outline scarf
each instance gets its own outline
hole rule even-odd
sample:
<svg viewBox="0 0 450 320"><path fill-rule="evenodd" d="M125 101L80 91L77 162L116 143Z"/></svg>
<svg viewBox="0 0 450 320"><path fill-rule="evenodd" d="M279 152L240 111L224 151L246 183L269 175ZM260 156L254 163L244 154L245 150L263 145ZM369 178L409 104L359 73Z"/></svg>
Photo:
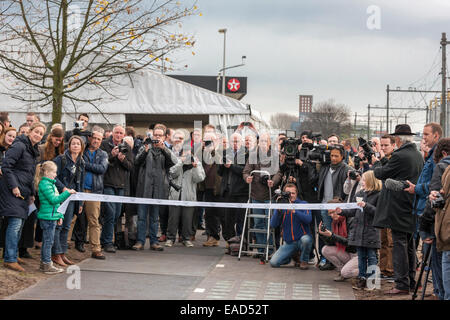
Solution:
<svg viewBox="0 0 450 320"><path fill-rule="evenodd" d="M333 233L342 237L347 238L347 234L346 217L344 216L339 216L339 220L333 220L332 223L332 231ZM346 246L340 243L336 243L336 248L337 246L338 251L345 251L346 247Z"/></svg>

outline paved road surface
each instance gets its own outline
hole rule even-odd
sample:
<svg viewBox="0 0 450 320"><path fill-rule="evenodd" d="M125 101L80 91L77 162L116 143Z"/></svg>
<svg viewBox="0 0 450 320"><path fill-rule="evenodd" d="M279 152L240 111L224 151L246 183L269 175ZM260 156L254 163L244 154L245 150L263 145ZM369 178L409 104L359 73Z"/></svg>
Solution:
<svg viewBox="0 0 450 320"><path fill-rule="evenodd" d="M267 300L320 300L338 299L353 300L354 296L350 283L337 283L332 280L336 275L336 271L320 271L311 265L309 270L303 271L291 265L276 269L266 265L260 265L258 260L248 257L242 257L241 261L224 253L225 242L221 241L220 247L206 248L200 245L205 238L199 234L194 248L187 248L177 243L173 248L167 248L162 252L157 252L146 249L142 251L118 251L114 254L106 253L107 260L88 259L80 263L80 289L67 289L67 281L73 279L73 274L64 273L56 275L14 295L9 299L45 299L84 300L88 299L179 300L191 299L200 300L244 300L248 299Z"/></svg>

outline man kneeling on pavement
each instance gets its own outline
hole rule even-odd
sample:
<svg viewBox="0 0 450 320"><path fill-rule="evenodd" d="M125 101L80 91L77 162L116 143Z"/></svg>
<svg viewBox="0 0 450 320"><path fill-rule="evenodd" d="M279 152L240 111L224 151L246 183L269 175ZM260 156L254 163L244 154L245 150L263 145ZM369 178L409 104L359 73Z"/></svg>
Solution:
<svg viewBox="0 0 450 320"><path fill-rule="evenodd" d="M291 259L294 258L301 250L300 259L300 269L304 270L308 269L308 262L310 253L312 246L312 238L309 226L312 220L312 215L310 210L275 210L271 220L271 227L274 228L282 226L282 234L284 243L275 253L270 260L271 267L279 267L290 263ZM290 194L289 202L299 204L308 203L297 198L298 193L296 185L289 182L283 189L283 191Z"/></svg>

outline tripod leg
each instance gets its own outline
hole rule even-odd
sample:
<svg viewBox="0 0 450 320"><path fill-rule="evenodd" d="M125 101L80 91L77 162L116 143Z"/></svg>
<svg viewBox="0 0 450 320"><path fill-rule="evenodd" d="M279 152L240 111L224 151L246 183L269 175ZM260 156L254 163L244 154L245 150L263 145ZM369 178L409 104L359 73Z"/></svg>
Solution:
<svg viewBox="0 0 450 320"><path fill-rule="evenodd" d="M416 296L417 298L417 293L419 286L420 286L423 274L424 271L428 261L430 260L431 246L430 246L422 259L422 264L418 279L415 287L414 292L412 296L412 300L415 300ZM423 292L425 292L425 288L423 288Z"/></svg>
<svg viewBox="0 0 450 320"><path fill-rule="evenodd" d="M422 292L422 295L421 300L424 300L425 295L428 281L429 274L431 270L431 255L430 253L428 259L427 263L427 267L426 274L424 281ZM428 252L429 251L431 251L431 246L430 244Z"/></svg>

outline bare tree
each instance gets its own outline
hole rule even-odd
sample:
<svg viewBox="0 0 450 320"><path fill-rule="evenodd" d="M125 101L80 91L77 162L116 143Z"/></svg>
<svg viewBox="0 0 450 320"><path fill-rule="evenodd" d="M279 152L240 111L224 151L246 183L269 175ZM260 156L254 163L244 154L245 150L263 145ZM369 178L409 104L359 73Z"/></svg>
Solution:
<svg viewBox="0 0 450 320"><path fill-rule="evenodd" d="M6 79L10 85L7 93L14 98L31 104L36 107L52 105L52 122L60 122L62 114L63 101L68 100L74 104L91 104L99 110L98 104L105 96L114 97L116 87L121 86L120 79L147 67L152 67L154 62L163 59L170 63L168 55L178 49L192 47L194 43L193 38L180 33L181 21L190 15L197 14L198 10L194 0L186 7L181 5L180 1L168 0L5 0L0 0L0 68L6 71Z"/></svg>
<svg viewBox="0 0 450 320"><path fill-rule="evenodd" d="M316 104L313 108L313 112L307 115L301 126L301 130L311 130L315 132L321 132L322 136L326 138L330 134L334 133L340 136L346 136L350 135L352 128L350 117L350 111L348 107L342 104L336 104L333 99Z"/></svg>
<svg viewBox="0 0 450 320"><path fill-rule="evenodd" d="M295 116L287 113L278 113L270 116L270 125L274 128L284 130L289 130L291 127L292 122L298 122L298 117Z"/></svg>

